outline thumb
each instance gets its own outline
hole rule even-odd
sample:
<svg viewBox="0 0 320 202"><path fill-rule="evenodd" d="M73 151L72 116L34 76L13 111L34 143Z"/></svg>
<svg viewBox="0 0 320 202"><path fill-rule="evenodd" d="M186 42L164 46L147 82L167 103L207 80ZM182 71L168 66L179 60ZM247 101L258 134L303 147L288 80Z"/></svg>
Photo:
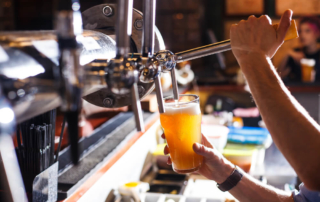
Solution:
<svg viewBox="0 0 320 202"><path fill-rule="evenodd" d="M194 143L193 145L193 149L196 154L203 156L208 158L208 157L212 156L212 150L209 148L203 145L198 143Z"/></svg>
<svg viewBox="0 0 320 202"><path fill-rule="evenodd" d="M289 27L290 27L292 18L293 11L289 9L285 11L281 18L278 29L277 30L277 36L278 42L282 44L284 40Z"/></svg>

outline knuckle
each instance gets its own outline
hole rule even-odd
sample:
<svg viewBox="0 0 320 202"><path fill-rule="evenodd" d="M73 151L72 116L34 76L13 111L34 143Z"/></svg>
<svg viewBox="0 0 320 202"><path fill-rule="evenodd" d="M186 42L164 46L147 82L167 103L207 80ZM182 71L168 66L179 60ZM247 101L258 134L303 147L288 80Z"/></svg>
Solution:
<svg viewBox="0 0 320 202"><path fill-rule="evenodd" d="M256 15L252 15L250 16L249 16L248 20L253 20L258 19L254 16Z"/></svg>
<svg viewBox="0 0 320 202"><path fill-rule="evenodd" d="M258 19L261 21L265 22L270 23L271 20L269 16L267 15L263 15Z"/></svg>
<svg viewBox="0 0 320 202"><path fill-rule="evenodd" d="M236 24L232 24L230 30L231 32L235 30L236 30L236 29L238 25Z"/></svg>
<svg viewBox="0 0 320 202"><path fill-rule="evenodd" d="M266 15L262 15L261 14L260 19L266 19Z"/></svg>

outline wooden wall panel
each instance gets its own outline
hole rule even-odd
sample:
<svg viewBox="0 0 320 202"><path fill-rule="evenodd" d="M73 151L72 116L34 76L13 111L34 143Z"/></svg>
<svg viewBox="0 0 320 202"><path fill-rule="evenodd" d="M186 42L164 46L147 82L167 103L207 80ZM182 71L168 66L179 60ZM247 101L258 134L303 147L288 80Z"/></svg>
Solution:
<svg viewBox="0 0 320 202"><path fill-rule="evenodd" d="M225 2L226 6L225 7L226 11L226 15L234 16L235 15L239 16L240 15L246 15L259 14L263 14L264 12L264 0L226 0Z"/></svg>
<svg viewBox="0 0 320 202"><path fill-rule="evenodd" d="M276 0L276 14L280 16L286 9L291 9L294 11L294 15L310 15L314 14L319 15L320 13L320 0Z"/></svg>

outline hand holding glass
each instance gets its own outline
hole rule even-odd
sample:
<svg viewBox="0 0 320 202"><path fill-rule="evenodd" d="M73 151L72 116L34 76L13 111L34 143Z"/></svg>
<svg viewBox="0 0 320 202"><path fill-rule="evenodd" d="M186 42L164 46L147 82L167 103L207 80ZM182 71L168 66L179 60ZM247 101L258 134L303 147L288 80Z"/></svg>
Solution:
<svg viewBox="0 0 320 202"><path fill-rule="evenodd" d="M197 171L200 167L204 158L193 151L193 143L201 143L201 113L199 103L199 97L195 95L181 95L178 103L171 97L165 99L165 113L160 114L160 119L167 141L172 161L173 170L179 173L188 173Z"/></svg>

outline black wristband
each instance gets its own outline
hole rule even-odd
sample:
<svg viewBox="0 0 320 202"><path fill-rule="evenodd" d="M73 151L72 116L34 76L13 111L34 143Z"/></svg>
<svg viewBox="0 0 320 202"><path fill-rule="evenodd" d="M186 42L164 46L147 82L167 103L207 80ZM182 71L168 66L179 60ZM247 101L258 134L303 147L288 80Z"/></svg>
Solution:
<svg viewBox="0 0 320 202"><path fill-rule="evenodd" d="M222 183L221 184L217 184L217 186L220 190L224 192L227 191L231 190L232 188L236 186L241 179L242 179L243 176L238 170L236 165L233 171L229 177Z"/></svg>

